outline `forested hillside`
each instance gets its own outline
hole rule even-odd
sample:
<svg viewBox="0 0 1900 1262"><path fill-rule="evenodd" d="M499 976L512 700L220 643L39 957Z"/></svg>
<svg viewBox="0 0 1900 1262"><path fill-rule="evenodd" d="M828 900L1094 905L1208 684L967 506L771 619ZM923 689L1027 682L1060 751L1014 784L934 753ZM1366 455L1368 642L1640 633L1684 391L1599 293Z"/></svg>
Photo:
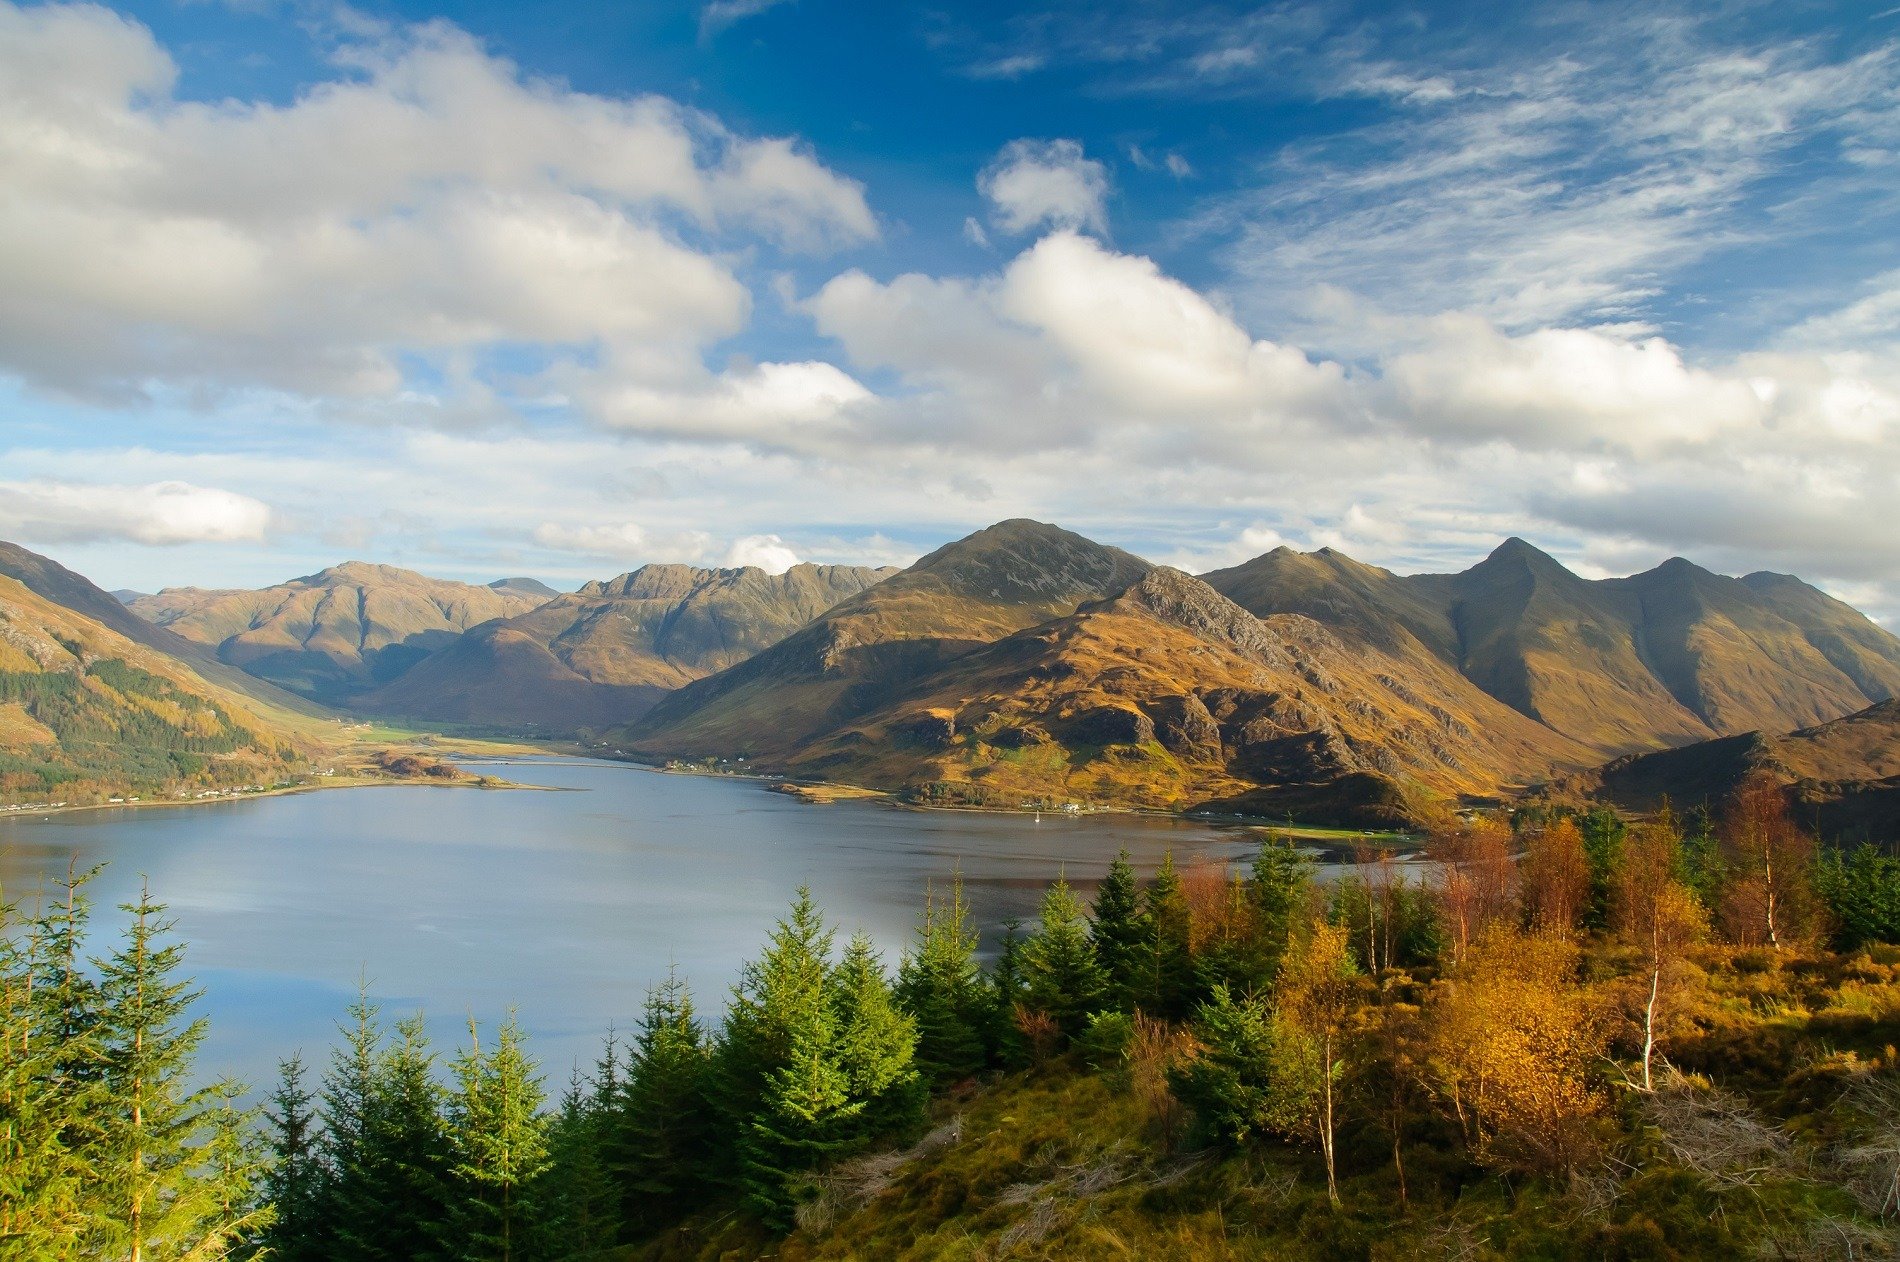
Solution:
<svg viewBox="0 0 1900 1262"><path fill-rule="evenodd" d="M11 578L0 576L0 803L82 803L129 795L186 795L223 786L268 783L284 775L298 756L295 740L239 697L204 681L181 662L134 643L99 624L36 595Z"/></svg>
<svg viewBox="0 0 1900 1262"><path fill-rule="evenodd" d="M844 940L801 892L719 1011L701 1008L677 977L653 992L629 1036L609 1041L593 1071L550 1083L512 1020L446 1056L429 1045L419 1018L388 1019L367 999L353 1007L320 1071L294 1056L260 1115L237 1113L230 1088L188 1089L196 1026L158 906L134 904L127 942L84 969L84 876L32 916L10 913L0 951L0 1224L15 1255L321 1259L1024 1258L1876 1258L1900 1248L1900 861L1872 850L1818 853L1768 784L1750 785L1720 814L1628 824L1605 810L1443 821L1423 868L1368 849L1344 879L1318 885L1305 855L1269 835L1248 872L1166 867L1148 883L1119 861L1088 904L1058 881L1033 926L1009 932L986 964L957 885L927 895L916 936L892 971L864 937Z"/></svg>

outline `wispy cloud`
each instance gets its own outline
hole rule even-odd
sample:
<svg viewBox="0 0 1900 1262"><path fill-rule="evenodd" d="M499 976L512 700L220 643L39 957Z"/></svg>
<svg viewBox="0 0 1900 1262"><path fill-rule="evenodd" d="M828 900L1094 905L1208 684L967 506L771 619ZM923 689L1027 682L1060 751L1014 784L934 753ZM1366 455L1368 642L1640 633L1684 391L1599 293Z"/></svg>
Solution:
<svg viewBox="0 0 1900 1262"><path fill-rule="evenodd" d="M789 2L789 0L710 0L700 11L700 32L702 39L709 38L745 20Z"/></svg>

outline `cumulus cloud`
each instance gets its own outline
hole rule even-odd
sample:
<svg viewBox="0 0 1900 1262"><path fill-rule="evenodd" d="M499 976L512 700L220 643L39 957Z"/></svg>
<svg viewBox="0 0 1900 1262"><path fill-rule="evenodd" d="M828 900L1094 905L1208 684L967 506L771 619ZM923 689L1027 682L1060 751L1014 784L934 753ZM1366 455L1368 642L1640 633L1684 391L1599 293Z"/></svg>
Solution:
<svg viewBox="0 0 1900 1262"><path fill-rule="evenodd" d="M978 189L991 204L992 221L1005 232L1021 234L1044 226L1105 232L1107 224L1106 202L1109 190L1106 166L1085 156L1081 143L1066 139L1046 141L1019 139L1006 145L978 177Z"/></svg>
<svg viewBox="0 0 1900 1262"><path fill-rule="evenodd" d="M690 362L703 346L744 327L751 297L715 244L734 231L809 250L871 239L879 230L861 190L788 139L739 137L710 116L659 97L597 97L530 77L441 22L347 42L335 75L287 103L181 101L172 93L177 67L145 27L97 6L18 7L0 3L0 339L0 368L39 385L95 397L168 385L202 391L264 386L315 396L393 398L407 386L406 356L475 356L494 349L639 347L641 355Z"/></svg>
<svg viewBox="0 0 1900 1262"><path fill-rule="evenodd" d="M912 385L894 425L923 421L942 443L974 433L1020 448L1102 443L1130 427L1161 427L1179 451L1200 449L1237 429L1267 436L1340 414L1348 406L1341 366L1313 363L1296 349L1252 338L1225 312L1145 258L1113 252L1088 237L1065 231L1051 234L1013 260L1000 275L976 280L936 279L910 273L883 284L855 270L832 280L807 303L820 331L837 339L855 364L900 372Z"/></svg>
<svg viewBox="0 0 1900 1262"><path fill-rule="evenodd" d="M179 482L159 482L140 485L83 484L48 480L0 482L0 535L42 543L84 543L115 540L147 545L249 542L263 539L273 517L268 505L243 494Z"/></svg>
<svg viewBox="0 0 1900 1262"><path fill-rule="evenodd" d="M736 540L728 550L722 563L725 567L734 568L749 566L756 567L770 574L781 574L801 562L796 553L776 534L746 536Z"/></svg>

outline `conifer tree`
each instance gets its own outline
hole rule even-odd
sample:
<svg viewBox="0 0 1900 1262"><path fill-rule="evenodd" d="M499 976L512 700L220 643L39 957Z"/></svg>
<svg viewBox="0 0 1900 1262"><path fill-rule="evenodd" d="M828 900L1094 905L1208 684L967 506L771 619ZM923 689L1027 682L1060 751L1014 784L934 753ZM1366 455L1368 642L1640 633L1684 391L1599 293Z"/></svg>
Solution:
<svg viewBox="0 0 1900 1262"><path fill-rule="evenodd" d="M1100 1008L1104 992L1104 980L1081 905L1064 879L1058 879L1043 898L1037 931L1024 943L1021 954L1025 1005L1051 1018L1065 1041L1074 1039L1085 1030L1088 1016Z"/></svg>
<svg viewBox="0 0 1900 1262"><path fill-rule="evenodd" d="M791 1177L832 1150L841 1112L848 1102L846 1077L834 1054L835 1018L826 993L833 935L805 887L801 887L788 915L777 923L759 960L746 964L729 1005L714 1059L713 1100L725 1133L733 1137L731 1177L750 1205L768 1222L786 1223L794 1200Z"/></svg>
<svg viewBox="0 0 1900 1262"><path fill-rule="evenodd" d="M204 1019L188 1020L185 1014L197 995L176 973L182 959L183 945L164 941L172 925L143 888L138 902L121 906L132 917L124 944L101 963L99 1045L103 1054L106 1092L113 1105L97 1145L92 1195L103 1204L92 1225L90 1250L139 1262L221 1255L260 1221L250 1188L261 1171L244 1159L221 1164L211 1159L219 1147L232 1156L233 1135L249 1120L229 1109L220 1086L190 1087L191 1058L207 1031Z"/></svg>
<svg viewBox="0 0 1900 1262"><path fill-rule="evenodd" d="M1202 1051L1169 1067L1167 1076L1172 1092L1193 1111L1197 1126L1211 1139L1237 1146L1270 1129L1273 1104L1274 1042L1275 1031L1266 998L1260 995L1235 995L1226 985L1217 983L1209 999L1197 1007L1193 1029Z"/></svg>
<svg viewBox="0 0 1900 1262"><path fill-rule="evenodd" d="M967 1077L981 1069L985 1058L985 1027L991 1007L975 957L977 939L958 877L947 900L939 902L933 892L928 894L915 948L902 959L894 992L898 1003L914 1019L917 1029L916 1067L926 1083L938 1087Z"/></svg>
<svg viewBox="0 0 1900 1262"><path fill-rule="evenodd" d="M380 1262L414 1259L424 1262L445 1256L441 1244L446 1227L453 1156L442 1114L442 1094L420 1015L397 1023L393 1042L384 1047L373 1006L361 997L351 1010L357 1024L348 1029L325 1093L325 1117L335 1181L324 1207L333 1225L331 1258Z"/></svg>
<svg viewBox="0 0 1900 1262"><path fill-rule="evenodd" d="M1151 935L1135 874L1125 847L1112 863L1092 905L1090 935L1105 984L1103 1000L1117 1011L1132 1012L1143 1002L1146 976L1146 945Z"/></svg>
<svg viewBox="0 0 1900 1262"><path fill-rule="evenodd" d="M280 1080L264 1113L273 1160L263 1180L264 1199L275 1208L274 1218L263 1237L271 1258L283 1262L316 1262L325 1257L323 1202L326 1191L327 1171L323 1161L316 1097L304 1085L306 1071L300 1054L280 1062Z"/></svg>
<svg viewBox="0 0 1900 1262"><path fill-rule="evenodd" d="M1195 972L1192 958L1190 913L1183 886L1170 850L1145 895L1145 917L1147 933L1143 1005L1155 1016L1172 1021L1187 1017L1193 1004L1195 989Z"/></svg>
<svg viewBox="0 0 1900 1262"><path fill-rule="evenodd" d="M997 959L988 977L984 1039L986 1053L991 1063L1016 1067L1024 1063L1028 1055L1028 1045L1017 1019L1017 1012L1024 999L1024 980L1022 970L1022 950L1024 941L1019 921L1006 921Z"/></svg>
<svg viewBox="0 0 1900 1262"><path fill-rule="evenodd" d="M1295 846L1291 835L1275 835L1265 840L1252 866L1248 891L1257 916L1257 928L1264 955L1270 965L1279 959L1295 929L1300 926L1306 914L1312 891L1313 864Z"/></svg>
<svg viewBox="0 0 1900 1262"><path fill-rule="evenodd" d="M619 1192L607 1164L606 1152L612 1132L611 1095L604 1093L599 1082L586 1079L577 1067L548 1126L548 1167L539 1182L541 1256L587 1258L597 1256L613 1246L620 1234Z"/></svg>
<svg viewBox="0 0 1900 1262"><path fill-rule="evenodd" d="M526 1052L520 1027L511 1013L498 1028L494 1050L484 1055L474 1021L470 1022L471 1046L457 1057L453 1067L456 1089L449 1099L448 1120L454 1155L454 1191L450 1238L454 1255L472 1262L514 1262L534 1238L535 1208L530 1192L548 1165L546 1120L541 1113L544 1096L536 1065Z"/></svg>
<svg viewBox="0 0 1900 1262"><path fill-rule="evenodd" d="M51 1025L58 1008L47 1002L42 980L54 971L52 943L42 921L22 922L11 904L0 907L0 1038L0 1240L6 1243L0 1254L30 1258L69 1255L83 1229L86 1167L66 1140L77 1128L77 1112L82 1104L65 1072L64 1054Z"/></svg>
<svg viewBox="0 0 1900 1262"><path fill-rule="evenodd" d="M620 1210L626 1227L636 1235L650 1233L678 1217L680 1199L703 1186L713 1135L708 1109L709 1047L695 1014L690 991L674 972L665 981L649 993L629 1057L625 1079L616 1087L609 1085L606 1102L610 1128L607 1157L609 1169L624 1190Z"/></svg>
<svg viewBox="0 0 1900 1262"><path fill-rule="evenodd" d="M743 1187L747 1204L767 1225L782 1231L792 1226L792 1212L805 1190L798 1181L801 1173L818 1167L848 1146L851 1126L866 1104L851 1097L849 1076L835 1054L836 1020L823 1005L793 1021L786 1061L767 1074L762 1106L745 1139L747 1158Z"/></svg>
<svg viewBox="0 0 1900 1262"><path fill-rule="evenodd" d="M867 935L859 934L851 938L830 980L836 1040L835 1056L846 1078L849 1098L858 1107L853 1138L860 1140L910 1126L922 1118L928 1091L914 1064L918 1036L916 1022L896 1005L887 977Z"/></svg>

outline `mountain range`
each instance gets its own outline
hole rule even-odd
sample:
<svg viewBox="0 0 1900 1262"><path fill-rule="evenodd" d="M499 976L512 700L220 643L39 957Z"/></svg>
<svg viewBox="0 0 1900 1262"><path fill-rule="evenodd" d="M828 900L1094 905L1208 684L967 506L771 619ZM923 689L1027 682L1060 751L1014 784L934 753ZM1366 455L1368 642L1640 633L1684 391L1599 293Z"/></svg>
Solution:
<svg viewBox="0 0 1900 1262"><path fill-rule="evenodd" d="M802 564L782 573L655 564L563 594L521 577L476 586L355 561L258 591L175 589L117 599L42 557L0 545L0 569L66 611L174 660L212 688L243 687L270 714L320 703L345 710L585 738L655 761L712 762L901 791L918 801L1013 806L1064 801L1299 816L1362 825L1402 823L1433 805L1561 786L1633 804L1731 781L1734 766L1774 769L1804 802L1854 801L1830 817L1847 822L1883 810L1875 782L1900 773L1859 751L1892 735L1891 699L1900 695L1900 641L1847 605L1787 574L1722 577L1678 558L1631 578L1584 579L1519 538L1459 574L1398 575L1330 550L1282 549L1197 578L1047 524L1013 519L944 546L904 570Z"/></svg>
<svg viewBox="0 0 1900 1262"><path fill-rule="evenodd" d="M355 699L356 709L432 720L532 728L561 735L604 728L638 717L672 689L740 663L893 572L861 567L799 564L776 576L755 567L708 569L658 563L548 599L530 611L477 627L376 690Z"/></svg>

